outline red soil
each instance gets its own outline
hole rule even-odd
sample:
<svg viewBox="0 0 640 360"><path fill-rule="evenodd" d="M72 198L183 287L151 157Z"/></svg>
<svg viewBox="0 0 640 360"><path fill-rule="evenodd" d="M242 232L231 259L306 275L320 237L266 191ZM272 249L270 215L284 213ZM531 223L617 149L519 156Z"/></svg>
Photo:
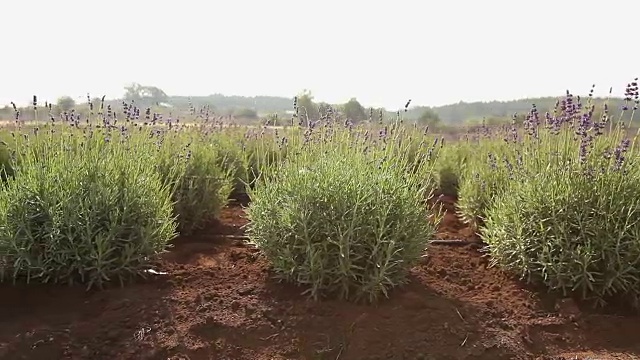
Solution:
<svg viewBox="0 0 640 360"><path fill-rule="evenodd" d="M169 273L131 286L87 293L80 287L0 285L0 359L247 359L487 359L640 359L640 317L599 314L579 308L574 302L534 291L496 269L487 267L487 262L472 245L466 247L433 245L421 264L412 270L410 284L392 293L388 299L375 306L357 305L332 300L313 302L300 295L301 289L271 280L269 264L258 252L239 241L214 236L218 234L242 234L241 225L245 224L241 207L231 206L224 211L220 224L199 236L180 240L158 265L158 269ZM454 215L447 214L438 237L445 239L473 238L473 234L458 222ZM445 206L451 209L453 204L445 199Z"/></svg>

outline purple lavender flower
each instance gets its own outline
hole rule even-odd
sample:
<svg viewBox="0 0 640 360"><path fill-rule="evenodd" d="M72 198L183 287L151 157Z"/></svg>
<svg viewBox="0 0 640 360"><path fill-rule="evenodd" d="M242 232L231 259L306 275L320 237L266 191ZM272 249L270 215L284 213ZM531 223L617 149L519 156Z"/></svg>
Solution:
<svg viewBox="0 0 640 360"><path fill-rule="evenodd" d="M278 147L281 151L282 147L286 146L288 141L286 137L282 137L281 141L278 142Z"/></svg>
<svg viewBox="0 0 640 360"><path fill-rule="evenodd" d="M511 176L513 172L513 166L505 154L502 161L505 163L505 166L510 174Z"/></svg>
<svg viewBox="0 0 640 360"><path fill-rule="evenodd" d="M623 139L619 145L613 150L612 154L610 150L604 155L607 159L613 156L614 160L614 169L619 170L621 169L626 159L625 154L629 148L631 143L629 139Z"/></svg>
<svg viewBox="0 0 640 360"><path fill-rule="evenodd" d="M586 163L587 157L593 144L593 139L595 138L591 135L586 135L588 136L582 136L580 139L579 156L579 160L581 164L582 164Z"/></svg>
<svg viewBox="0 0 640 360"><path fill-rule="evenodd" d="M518 139L518 134L516 125L517 115L518 114L513 114L512 119L510 130L510 134L505 137L504 141L508 143L510 142L517 143Z"/></svg>
<svg viewBox="0 0 640 360"><path fill-rule="evenodd" d="M493 154L491 153L489 153L488 156L488 161L491 168L491 169L496 170L497 168L497 160Z"/></svg>
<svg viewBox="0 0 640 360"><path fill-rule="evenodd" d="M522 167L523 165L523 159L522 155L520 151L516 149L516 164L518 167Z"/></svg>
<svg viewBox="0 0 640 360"><path fill-rule="evenodd" d="M386 125L384 128L380 130L379 134L379 138L383 140L385 139L388 133L388 128Z"/></svg>

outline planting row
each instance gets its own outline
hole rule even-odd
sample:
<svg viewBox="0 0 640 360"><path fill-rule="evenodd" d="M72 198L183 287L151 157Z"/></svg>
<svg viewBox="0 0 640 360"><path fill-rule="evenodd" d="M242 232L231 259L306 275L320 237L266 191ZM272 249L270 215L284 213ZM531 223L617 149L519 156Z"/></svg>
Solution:
<svg viewBox="0 0 640 360"><path fill-rule="evenodd" d="M590 94L583 100L568 93L550 112L540 113L534 106L523 123L501 128L481 127L456 139L446 139L398 118L372 123L354 124L331 111L315 122L300 117L298 125L281 128L242 128L209 121L177 126L171 122L140 124L128 120L122 125L105 115L83 124L72 119L29 128L21 126L4 132L4 185L0 193L0 274L4 280L51 282L79 282L98 287L112 280L124 282L143 273L178 234L188 235L216 217L233 193L247 193L252 201L247 209L249 241L266 255L279 277L303 285L311 297L318 298L329 294L356 301L375 301L406 281L408 271L427 250L442 215L433 195L443 193L458 197L459 216L479 231L494 265L551 289L577 293L600 304L612 296L621 296L636 305L640 291L640 167L632 123L621 118L620 111L636 111L639 87L633 81L627 89L628 109L608 110L606 103L597 105Z"/></svg>

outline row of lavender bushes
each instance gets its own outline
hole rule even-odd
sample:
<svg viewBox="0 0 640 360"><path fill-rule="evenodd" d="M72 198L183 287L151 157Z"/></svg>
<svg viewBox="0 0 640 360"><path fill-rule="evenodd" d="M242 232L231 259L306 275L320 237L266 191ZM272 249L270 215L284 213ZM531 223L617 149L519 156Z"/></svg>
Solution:
<svg viewBox="0 0 640 360"><path fill-rule="evenodd" d="M607 102L595 101L592 89L584 99L569 93L558 101L555 109L542 113L534 105L523 124L497 129L483 127L455 142L431 136L397 119L401 126L389 137L389 127L382 124L357 127L329 118L306 127L302 146L292 148L297 155L256 184L249 213L252 221L250 233L254 243L268 255L283 278L308 286L313 297L335 292L346 298L374 300L403 281L386 265L404 275L416 258L416 252L402 252L416 245L393 232L380 235L375 224L399 223L398 217L416 219L402 212L407 208L390 202L400 199L399 191L384 195L385 188L377 177L386 171L385 161L389 160L404 172L400 178L422 200L435 192L458 197L458 213L462 220L474 227L485 242L493 264L532 283L542 283L550 289L575 294L601 305L614 296L621 296L637 306L640 289L640 190L633 115L638 105L638 86L636 80L627 86L625 109L609 109ZM379 214L374 208L359 214L361 200L376 198L388 201ZM429 207L423 215L437 223L438 211ZM423 251L428 243L424 237L414 235ZM386 247L390 242L399 257L392 259ZM404 203L416 210L417 201L404 198ZM406 229L419 229L418 223L402 223ZM350 173L353 169L370 174L360 178ZM371 229L372 234L357 233L354 229ZM423 193L411 187L419 182ZM408 166L413 160L425 167ZM370 168L360 166L369 162Z"/></svg>
<svg viewBox="0 0 640 360"><path fill-rule="evenodd" d="M235 127L205 118L200 121L163 121L161 116L148 114L146 121L135 121L140 110L124 103L121 112L100 107L89 119L73 113L51 118L49 124L25 127L17 113L15 129L4 134L8 155L6 188L0 195L0 275L5 279L47 282L82 282L91 287L140 275L179 233L189 234L216 217L232 192L250 192L251 240L267 254L280 276L310 286L310 295L316 297L335 292L344 298L373 301L406 280L408 270L422 254L437 225L439 212L425 203L437 187L434 169L443 141L403 122L399 115L392 122L355 126L329 109L318 122L300 119L297 125L285 130Z"/></svg>
<svg viewBox="0 0 640 360"><path fill-rule="evenodd" d="M314 298L333 293L347 299L374 301L405 281L408 270L424 252L441 216L430 198L437 192L458 197L458 216L479 230L494 264L534 282L603 302L609 296L622 294L635 302L640 288L639 177L635 131L604 103L595 103L592 90L584 100L569 94L550 112L542 115L534 106L523 125L498 130L485 127L454 142L432 134L426 129L403 122L401 114L382 123L353 124L328 108L319 121L309 121L297 109L292 128L280 129L235 127L207 117L188 124L153 114L143 123L130 115L140 111L125 103L118 118L114 109L97 109L94 118L82 119L71 113L38 128L23 128L4 135L7 151L6 191L0 192L0 271L4 278L46 281L82 281L91 286L140 274L178 233L192 233L217 215L231 193L248 193L252 201L248 208L250 241L264 252L281 278L306 286ZM628 111L634 112L639 98L635 80L627 88Z"/></svg>

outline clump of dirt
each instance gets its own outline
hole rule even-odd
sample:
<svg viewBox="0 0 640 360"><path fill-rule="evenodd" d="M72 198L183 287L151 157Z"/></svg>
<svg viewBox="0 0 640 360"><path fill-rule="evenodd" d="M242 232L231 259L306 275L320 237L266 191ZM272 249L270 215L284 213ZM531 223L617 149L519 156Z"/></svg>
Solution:
<svg viewBox="0 0 640 360"><path fill-rule="evenodd" d="M0 359L7 359L256 359L488 359L630 359L640 357L639 317L606 314L589 312L579 307L570 299L562 299L529 288L495 268L491 268L476 246L431 246L421 264L412 270L410 283L390 294L390 298L375 305L358 305L332 300L314 302L301 295L304 289L274 281L268 263L257 250L245 245L241 238L246 221L241 206L232 204L222 212L220 220L196 236L179 239L157 265L161 274L127 287L88 292L78 287L2 284L0 290ZM437 238L480 240L452 214L453 200L445 197L440 199L447 211Z"/></svg>

